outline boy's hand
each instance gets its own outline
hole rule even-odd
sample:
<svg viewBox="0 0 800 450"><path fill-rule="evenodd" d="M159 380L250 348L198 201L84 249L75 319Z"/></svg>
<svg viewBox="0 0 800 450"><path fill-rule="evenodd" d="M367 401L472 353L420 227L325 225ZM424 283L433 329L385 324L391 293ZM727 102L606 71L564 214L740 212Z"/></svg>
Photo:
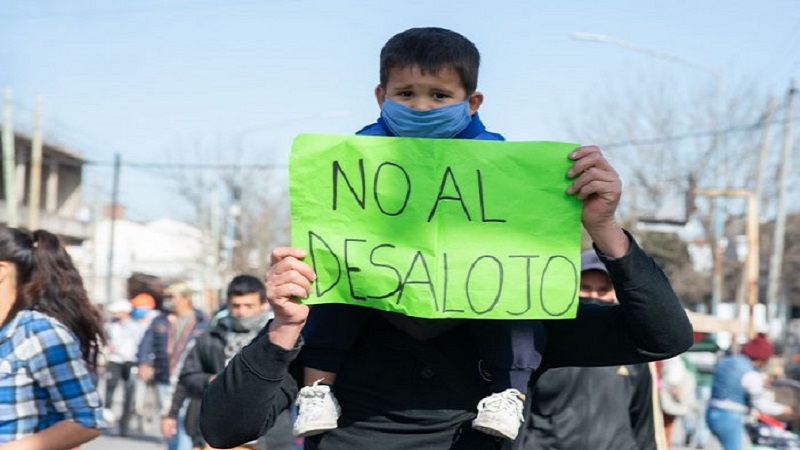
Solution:
<svg viewBox="0 0 800 450"><path fill-rule="evenodd" d="M288 247L282 247L274 249L271 256L271 265L266 274L265 281L267 292L267 300L274 312L275 318L270 327L270 340L275 344L288 349L293 347L308 316L310 306L297 303L296 298L306 298L311 291L311 282L317 278L311 267L300 260L306 257L306 253L303 249Z"/></svg>
<svg viewBox="0 0 800 450"><path fill-rule="evenodd" d="M621 197L622 185L620 177L603 155L598 146L584 146L578 148L569 155L574 162L567 175L574 180L567 192L578 197L583 202L582 221L584 226L601 252L612 257L620 257L627 253L629 242L615 218L615 213Z"/></svg>

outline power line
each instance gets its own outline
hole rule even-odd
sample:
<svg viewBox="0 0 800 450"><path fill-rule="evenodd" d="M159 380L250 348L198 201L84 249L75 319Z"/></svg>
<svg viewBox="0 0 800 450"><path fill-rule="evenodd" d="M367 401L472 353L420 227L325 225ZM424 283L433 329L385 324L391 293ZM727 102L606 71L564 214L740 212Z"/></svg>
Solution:
<svg viewBox="0 0 800 450"><path fill-rule="evenodd" d="M287 163L249 164L233 163L175 163L153 162L123 162L123 166L144 169L182 169L205 170L272 170L289 168ZM702 137L712 137L719 134L726 134L756 130L765 125L761 120L751 124L733 126L718 130L707 130L682 134L642 139L637 139L615 142L601 145L604 149L627 147L641 145L648 145L673 142ZM113 166L113 161L88 160L84 164L94 166ZM772 125L778 125L786 123L786 119L774 119L767 124ZM800 117L791 120L793 122L800 122Z"/></svg>
<svg viewBox="0 0 800 450"><path fill-rule="evenodd" d="M237 163L180 163L158 162L147 162L137 161L127 162L123 160L122 166L130 168L165 170L238 170L242 171L263 170L276 170L289 168L287 163L271 163L259 164ZM684 140L705 137L712 137L716 135L757 130L765 124L761 120L750 124L732 126L718 130L706 130L682 134L642 139L635 139L604 144L599 145L605 149L678 142ZM83 164L87 166L104 167L110 167L114 165L114 161L86 160ZM786 123L786 119L774 119L767 124L772 125L778 125ZM800 117L791 120L793 122L800 122Z"/></svg>
<svg viewBox="0 0 800 450"><path fill-rule="evenodd" d="M755 123L744 125L737 125L717 130L707 130L676 135L658 137L643 139L635 139L605 144L600 146L604 148L615 148L666 143L704 137L711 137L721 134L728 134L738 132L751 131L759 128L765 124L761 120ZM786 123L786 119L776 119L767 123L770 125L778 125ZM800 122L800 117L791 120L791 122Z"/></svg>
<svg viewBox="0 0 800 450"><path fill-rule="evenodd" d="M175 163L153 162L126 162L123 160L122 165L126 167L144 169L182 169L205 170L229 170L233 169L240 170L272 170L288 168L288 164L282 163L255 164L235 163ZM93 166L114 166L114 161L97 161L87 160L83 164Z"/></svg>

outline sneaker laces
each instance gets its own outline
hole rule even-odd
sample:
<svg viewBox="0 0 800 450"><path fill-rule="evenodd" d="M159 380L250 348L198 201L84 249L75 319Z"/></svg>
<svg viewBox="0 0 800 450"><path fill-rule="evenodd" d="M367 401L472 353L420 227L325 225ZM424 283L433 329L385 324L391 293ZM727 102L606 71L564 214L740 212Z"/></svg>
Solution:
<svg viewBox="0 0 800 450"><path fill-rule="evenodd" d="M499 412L512 412L520 422L524 422L524 419L522 415L522 402L519 396L521 395L519 391L515 389L508 389L499 393L495 393L481 400L478 405L478 411Z"/></svg>
<svg viewBox="0 0 800 450"><path fill-rule="evenodd" d="M301 389L295 403L298 406L313 409L323 408L325 398L330 392L329 386L325 385L319 385L320 380L314 382L312 386L307 386Z"/></svg>

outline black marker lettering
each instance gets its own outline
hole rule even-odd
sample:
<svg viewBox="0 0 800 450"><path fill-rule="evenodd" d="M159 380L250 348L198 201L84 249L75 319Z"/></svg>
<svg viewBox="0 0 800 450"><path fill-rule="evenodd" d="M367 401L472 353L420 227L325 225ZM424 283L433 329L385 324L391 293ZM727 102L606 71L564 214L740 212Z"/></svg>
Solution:
<svg viewBox="0 0 800 450"><path fill-rule="evenodd" d="M429 214L427 222L431 222L437 210L440 200L455 200L459 201L463 210L467 220L471 221L471 217L464 201L459 187L450 167L448 166L443 175L442 179L435 203ZM448 179L450 180L458 196L452 196L444 195L445 188L448 183Z"/></svg>
<svg viewBox="0 0 800 450"><path fill-rule="evenodd" d="M353 299L362 300L366 300L366 297L357 294L353 285L353 281L350 273L357 272L361 272L361 269L359 267L350 265L349 251L349 243L354 242L360 242L364 243L367 241L363 239L344 239L344 264L350 290L350 294Z"/></svg>
<svg viewBox="0 0 800 450"><path fill-rule="evenodd" d="M365 210L366 192L366 186L363 159L359 159L359 168L361 187L361 195L360 197L342 168L338 160L333 162L332 167L332 184L333 188L332 192L333 196L332 201L332 209L337 211L338 201L338 174L340 173L350 191L361 208Z"/></svg>
<svg viewBox="0 0 800 450"><path fill-rule="evenodd" d="M434 303L437 311L439 310L435 291L426 260L421 251L417 251L414 256L413 260L403 281L401 289L396 302L398 305L401 301L402 297L407 285L412 284L426 284L429 286ZM409 277L410 277L418 260L420 261L425 272L426 280L416 281L409 281Z"/></svg>
<svg viewBox="0 0 800 450"><path fill-rule="evenodd" d="M507 221L504 219L486 219L485 205L484 192L482 176L480 170L476 170L478 183L479 193L480 206L482 222L499 222L503 223Z"/></svg>
<svg viewBox="0 0 800 450"><path fill-rule="evenodd" d="M469 269L465 286L465 289L467 300L471 310L477 314L481 315L486 313L492 311L497 304L502 294L503 278L503 267L501 262L496 257L489 255L484 255L477 258L472 264ZM493 301L485 310L481 311L477 310L471 299L469 285L471 276L478 263L484 259L489 259L495 262L498 269L498 287L497 292Z"/></svg>
<svg viewBox="0 0 800 450"><path fill-rule="evenodd" d="M322 238L322 237L312 231L309 231L309 246L312 263L312 267L315 273L319 273L317 266L317 253L315 250L315 240L320 241L330 254L336 261L337 270L338 270L336 279L326 290L321 290L321 283L319 277L314 284L316 291L317 297L321 297L335 287L341 279L341 272L340 261L338 257L331 248Z"/></svg>
<svg viewBox="0 0 800 450"><path fill-rule="evenodd" d="M567 258L561 255L554 255L549 258L541 274L540 291L540 303L543 310L551 316L556 317L563 315L567 312L575 301L576 297L579 280L579 276L574 263ZM573 278L573 290L570 301L564 309L560 311L556 310L552 311L548 306L548 300L544 298L545 280L552 264L557 261L562 261L562 260L566 262L571 270ZM558 299L553 303L559 303Z"/></svg>
<svg viewBox="0 0 800 450"><path fill-rule="evenodd" d="M446 313L449 312L464 312L463 309L447 309L448 276L448 272L447 253L445 252L442 257L443 259L443 277L444 281L443 284L443 299L442 312Z"/></svg>
<svg viewBox="0 0 800 450"><path fill-rule="evenodd" d="M384 299L390 297L394 295L401 289L401 285L402 281L401 274L395 267L388 264L383 264L375 261L375 254L379 249L384 248L397 248L393 245L389 244L382 244L373 248L370 254L370 262L373 266L386 268L394 272L396 276L397 280L397 284L396 288L386 294L378 296L368 296L368 298L373 299Z"/></svg>
<svg viewBox="0 0 800 450"><path fill-rule="evenodd" d="M532 301L531 270L531 260L534 258L538 258L538 255L510 255L509 258L525 258L525 268L526 290L526 306L523 311L519 312L505 311L511 315L520 315L524 314L530 310L532 305Z"/></svg>
<svg viewBox="0 0 800 450"><path fill-rule="evenodd" d="M407 172L400 166L394 163L389 162L385 162L380 165L376 171L373 184L374 196L376 204L382 213L391 216L396 216L402 213L408 205L411 193L411 180ZM400 207L397 211L391 212L387 211L382 205L378 194L379 190L378 185L380 176L382 169L387 166L394 167L401 172L405 179L406 185L406 190L405 197Z"/></svg>

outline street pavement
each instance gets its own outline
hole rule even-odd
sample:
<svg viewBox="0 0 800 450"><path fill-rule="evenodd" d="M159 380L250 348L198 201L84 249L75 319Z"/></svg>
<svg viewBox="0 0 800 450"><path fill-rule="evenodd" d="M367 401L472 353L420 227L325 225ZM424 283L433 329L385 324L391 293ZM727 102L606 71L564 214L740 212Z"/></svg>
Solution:
<svg viewBox="0 0 800 450"><path fill-rule="evenodd" d="M166 450L166 445L161 439L151 436L137 435L126 437L121 437L108 434L104 434L96 439L82 446L80 450Z"/></svg>
<svg viewBox="0 0 800 450"><path fill-rule="evenodd" d="M694 450L697 448L693 446L684 446L684 438L683 425L679 417L673 428L673 436L671 450ZM711 435L708 444L704 449L707 450L722 450L722 448L718 441Z"/></svg>

